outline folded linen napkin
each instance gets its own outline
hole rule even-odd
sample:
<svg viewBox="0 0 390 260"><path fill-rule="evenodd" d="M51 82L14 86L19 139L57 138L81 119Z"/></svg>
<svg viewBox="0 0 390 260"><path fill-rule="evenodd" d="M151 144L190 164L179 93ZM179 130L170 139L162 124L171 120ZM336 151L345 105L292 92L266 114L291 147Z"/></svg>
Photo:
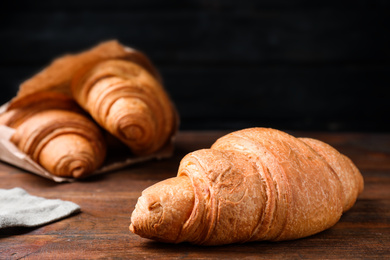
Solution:
<svg viewBox="0 0 390 260"><path fill-rule="evenodd" d="M73 213L80 211L80 207L73 202L56 199L47 199L30 195L24 189L18 188L11 189L0 189L0 228L14 227L18 226L27 227L34 227L49 223L71 215Z"/></svg>

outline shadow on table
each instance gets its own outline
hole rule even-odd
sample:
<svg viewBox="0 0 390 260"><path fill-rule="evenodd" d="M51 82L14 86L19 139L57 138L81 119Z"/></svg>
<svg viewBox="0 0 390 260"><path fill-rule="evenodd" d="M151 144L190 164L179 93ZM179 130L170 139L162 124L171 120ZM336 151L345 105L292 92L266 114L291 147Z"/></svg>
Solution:
<svg viewBox="0 0 390 260"><path fill-rule="evenodd" d="M26 234L40 228L40 226L38 227L9 227L0 229L0 240L3 238L5 238L17 235L21 235Z"/></svg>

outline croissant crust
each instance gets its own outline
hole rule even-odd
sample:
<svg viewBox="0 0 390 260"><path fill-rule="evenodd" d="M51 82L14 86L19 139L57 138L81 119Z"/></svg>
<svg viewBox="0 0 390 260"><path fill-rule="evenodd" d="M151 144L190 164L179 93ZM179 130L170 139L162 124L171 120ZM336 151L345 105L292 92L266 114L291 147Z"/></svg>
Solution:
<svg viewBox="0 0 390 260"><path fill-rule="evenodd" d="M173 137L177 130L179 121L177 112L162 84L161 76L148 58L142 52L123 46L115 40L102 43L92 49L76 54L71 54L55 59L49 66L33 77L21 84L19 91L13 101L41 92L50 92L61 93L75 99L78 104L91 115L99 125L125 144L137 155L149 155L163 148L167 143L171 142Z"/></svg>
<svg viewBox="0 0 390 260"><path fill-rule="evenodd" d="M176 130L177 126L177 115L173 106L167 94L160 83L155 77L142 67L131 61L116 59L111 60L106 60L85 68L77 73L73 79L71 86L71 90L73 95L77 101L100 125L127 145L136 154L149 154L155 152L167 143Z"/></svg>
<svg viewBox="0 0 390 260"><path fill-rule="evenodd" d="M216 245L266 240L273 241L289 240L310 236L333 226L345 211L352 207L358 195L363 189L363 179L358 169L349 159L330 146L320 141L306 138L297 138L278 130L263 128L251 128L231 133L217 140L210 149L204 149L193 152L185 156L180 163L177 177L155 184L144 191L138 201L131 218L130 230L143 237L171 243L187 242L204 245Z"/></svg>
<svg viewBox="0 0 390 260"><path fill-rule="evenodd" d="M10 104L6 112L0 115L0 123L15 129L15 132L11 140L21 151L25 153L55 176L80 178L89 175L101 165L105 159L106 147L101 131L95 123L85 115L79 106L71 99L63 94L50 92L39 92L16 100Z"/></svg>
<svg viewBox="0 0 390 260"><path fill-rule="evenodd" d="M163 148L170 143L178 127L178 114L163 86L161 76L148 58L138 50L123 46L114 40L104 42L89 50L76 54L69 54L55 59L50 65L34 76L22 83L16 96L11 100L7 113L0 116L0 123L5 124L17 130L12 140L23 151L55 175L79 177L89 174L102 164L105 157L107 143L114 150L125 143L135 155L149 155ZM73 162L74 158L77 154L79 163ZM100 128L106 130L102 135ZM59 157L59 150L64 154ZM52 158L58 154L59 158ZM62 170L65 166L69 170ZM52 165L55 161L57 166ZM70 169L75 168L77 172Z"/></svg>

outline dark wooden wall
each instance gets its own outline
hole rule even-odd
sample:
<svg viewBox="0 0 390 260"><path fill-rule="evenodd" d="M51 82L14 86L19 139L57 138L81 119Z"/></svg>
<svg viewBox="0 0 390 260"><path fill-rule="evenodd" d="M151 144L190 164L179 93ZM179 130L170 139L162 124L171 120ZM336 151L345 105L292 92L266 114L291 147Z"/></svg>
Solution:
<svg viewBox="0 0 390 260"><path fill-rule="evenodd" d="M18 84L38 71L59 55L84 50L104 40L117 39L124 44L141 50L149 56L162 73L166 88L176 104L181 116L181 129L235 129L253 126L264 126L285 129L335 131L390 131L389 113L390 53L390 1L382 0L328 1L282 0L225 0L158 1L154 0L122 0L6 1L0 3L0 69L1 85L0 100L3 104L17 92Z"/></svg>

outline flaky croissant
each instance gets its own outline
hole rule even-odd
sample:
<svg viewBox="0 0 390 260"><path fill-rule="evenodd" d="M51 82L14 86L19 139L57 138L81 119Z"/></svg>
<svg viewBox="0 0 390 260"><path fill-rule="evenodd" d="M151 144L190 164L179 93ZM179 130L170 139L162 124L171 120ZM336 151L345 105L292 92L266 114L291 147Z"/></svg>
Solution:
<svg viewBox="0 0 390 260"><path fill-rule="evenodd" d="M199 150L186 155L181 161L177 176L158 183L144 190L136 205L131 217L130 231L143 237L170 243L188 242L203 245L218 245L262 240L275 241L297 239L315 234L333 226L345 211L352 207L363 188L363 179L359 171L349 158L341 154L329 145L317 140L306 138L296 138L286 133L277 130L264 128L251 128L231 133L217 140L210 149Z"/></svg>
<svg viewBox="0 0 390 260"><path fill-rule="evenodd" d="M178 128L178 116L173 104L162 85L162 80L158 71L146 55L139 51L122 45L115 40L101 43L89 50L76 54L70 54L57 58L47 67L33 77L22 83L15 99L23 98L24 96L46 91L62 93L71 97L94 118L99 125L126 144L136 155L147 155L157 151L170 141Z"/></svg>
<svg viewBox="0 0 390 260"><path fill-rule="evenodd" d="M73 100L63 94L51 92L40 92L15 100L10 104L6 112L0 115L0 124L6 125L16 130L11 139L11 140L21 151L25 153L49 172L57 176L78 178L83 177L91 173L95 170L103 163L106 153L106 146L100 129L91 119L84 115L82 110Z"/></svg>
<svg viewBox="0 0 390 260"><path fill-rule="evenodd" d="M98 123L128 146L135 154L142 155L150 154L158 150L169 141L169 139L176 130L177 123L175 110L168 96L157 78L151 74L148 70L132 61L120 59L111 59L92 64L76 73L72 81L71 88L73 96L77 101Z"/></svg>

